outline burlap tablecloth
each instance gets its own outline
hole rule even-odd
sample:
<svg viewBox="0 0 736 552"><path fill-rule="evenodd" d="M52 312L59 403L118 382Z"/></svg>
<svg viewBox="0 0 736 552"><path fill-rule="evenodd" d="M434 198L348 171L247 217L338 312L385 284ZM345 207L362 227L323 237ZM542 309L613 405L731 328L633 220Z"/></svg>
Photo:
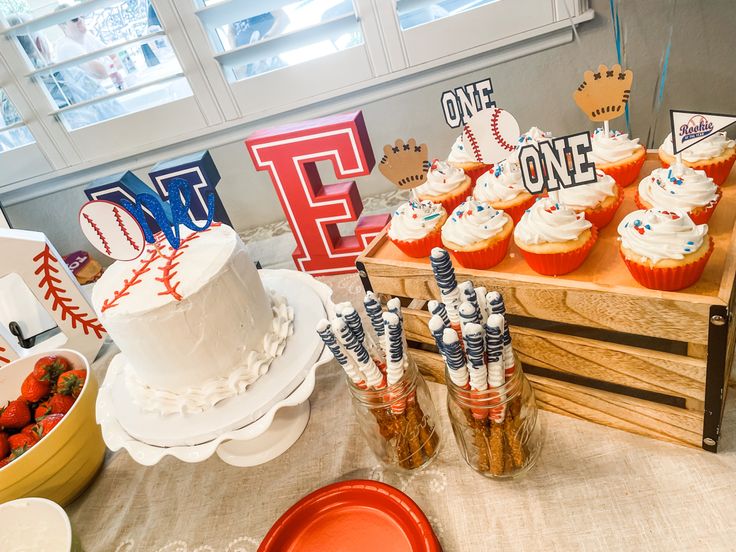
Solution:
<svg viewBox="0 0 736 552"><path fill-rule="evenodd" d="M732 393L727 405L722 442L718 455L664 443L542 411L540 418L546 429L546 440L537 465L524 480L512 482L490 482L469 469L458 455L445 410L446 393L442 386L429 384L441 418L443 446L438 458L426 470L411 476L396 476L379 468L358 431L341 371L334 363L320 369L311 403L311 419L302 437L281 457L256 468L238 468L227 465L215 456L200 464L187 464L168 457L153 467L140 466L124 451L109 453L102 471L88 491L66 509L86 551L217 552L255 552L262 537L285 510L307 493L336 480L365 477L383 480L409 494L427 514L446 552L464 551L545 550L736 550L736 419ZM335 289L335 300L361 301L362 289L356 275L323 279ZM93 368L102 375L115 350L112 346Z"/></svg>

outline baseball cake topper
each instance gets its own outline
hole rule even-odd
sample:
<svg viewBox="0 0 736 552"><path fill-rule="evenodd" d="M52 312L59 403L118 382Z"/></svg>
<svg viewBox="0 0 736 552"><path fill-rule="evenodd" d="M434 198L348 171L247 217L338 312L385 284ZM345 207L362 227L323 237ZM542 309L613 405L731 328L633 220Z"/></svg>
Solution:
<svg viewBox="0 0 736 552"><path fill-rule="evenodd" d="M588 156L592 150L591 137L587 131L542 141L521 146L518 153L519 163L521 169L523 184L527 191L534 195L547 191L552 194L562 188L568 188L593 183L597 181L595 166Z"/></svg>
<svg viewBox="0 0 736 552"><path fill-rule="evenodd" d="M603 122L607 132L607 122L624 114L626 105L629 100L634 73L630 70L623 70L619 64L614 64L610 69L605 65L600 65L596 73L590 70L584 72L584 80L573 93L573 99L577 105L589 119L595 122Z"/></svg>
<svg viewBox="0 0 736 552"><path fill-rule="evenodd" d="M410 138L405 144L402 139L397 139L393 144L386 144L383 148L384 154L379 163L379 169L382 175L400 189L411 189L417 187L425 182L427 173L430 167L427 145L423 144L417 145L415 138Z"/></svg>
<svg viewBox="0 0 736 552"><path fill-rule="evenodd" d="M514 150L520 136L520 128L515 118L508 111L495 107L479 110L472 116L464 126L462 137L463 147L470 152L478 163L494 164L508 157Z"/></svg>
<svg viewBox="0 0 736 552"><path fill-rule="evenodd" d="M174 178L167 184L169 205L171 214L169 219L159 197L153 193L140 193L135 196L135 203L125 199L121 199L122 206L107 200L92 200L83 205L79 214L79 221L83 232L92 245L102 253L114 259L126 261L136 259L143 253L145 242L157 245L156 235L149 225L149 216L154 219L161 232L173 249L178 249L180 242L180 226L184 226L196 232L206 230L212 224L215 210L215 198L213 193L209 193L206 199L207 206L206 219L200 226L192 218L190 209L191 199L191 184L183 179Z"/></svg>
<svg viewBox="0 0 736 552"><path fill-rule="evenodd" d="M736 116L727 114L670 110L671 134L674 154L678 156L685 150L724 129L736 122Z"/></svg>

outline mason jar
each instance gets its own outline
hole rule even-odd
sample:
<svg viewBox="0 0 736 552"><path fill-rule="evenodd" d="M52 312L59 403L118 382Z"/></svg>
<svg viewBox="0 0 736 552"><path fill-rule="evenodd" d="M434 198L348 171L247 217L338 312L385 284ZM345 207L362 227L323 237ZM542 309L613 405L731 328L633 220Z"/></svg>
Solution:
<svg viewBox="0 0 736 552"><path fill-rule="evenodd" d="M400 380L379 390L359 388L350 379L346 379L351 394L353 407L361 430L373 453L385 467L398 471L409 472L423 468L433 460L439 451L440 439L437 414L426 383L420 374L412 357L408 356L408 364Z"/></svg>
<svg viewBox="0 0 736 552"><path fill-rule="evenodd" d="M461 455L470 467L485 477L497 479L509 479L522 475L533 467L539 455L543 440L543 430L532 387L517 362L513 375L502 386L482 391L473 391L459 387L453 383L450 377L446 375L448 412L456 442Z"/></svg>

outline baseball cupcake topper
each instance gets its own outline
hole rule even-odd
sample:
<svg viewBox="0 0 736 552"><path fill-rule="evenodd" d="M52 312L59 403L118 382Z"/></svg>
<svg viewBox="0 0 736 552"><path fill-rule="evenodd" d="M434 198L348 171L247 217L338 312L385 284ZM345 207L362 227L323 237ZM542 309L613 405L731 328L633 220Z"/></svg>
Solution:
<svg viewBox="0 0 736 552"><path fill-rule="evenodd" d="M517 121L508 111L495 107L491 107L479 111L472 116L464 126L462 138L464 148L471 153L477 162L489 164L494 164L508 157L514 152L520 136L520 130Z"/></svg>

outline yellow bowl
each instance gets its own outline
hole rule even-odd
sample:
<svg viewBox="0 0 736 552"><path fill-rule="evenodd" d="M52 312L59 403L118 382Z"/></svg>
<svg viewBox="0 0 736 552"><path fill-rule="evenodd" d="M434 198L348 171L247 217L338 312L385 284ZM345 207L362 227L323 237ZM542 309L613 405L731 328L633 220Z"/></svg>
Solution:
<svg viewBox="0 0 736 552"><path fill-rule="evenodd" d="M105 453L105 447L100 428L96 421L95 412L98 384L85 358L75 351L59 349L28 356L10 363L0 368L0 406L19 396L22 382L33 369L35 362L41 357L53 354L65 357L74 369L87 370L86 382L77 400L59 424L21 457L0 469L0 503L24 497L42 497L64 505L74 500L90 484L102 465Z"/></svg>

